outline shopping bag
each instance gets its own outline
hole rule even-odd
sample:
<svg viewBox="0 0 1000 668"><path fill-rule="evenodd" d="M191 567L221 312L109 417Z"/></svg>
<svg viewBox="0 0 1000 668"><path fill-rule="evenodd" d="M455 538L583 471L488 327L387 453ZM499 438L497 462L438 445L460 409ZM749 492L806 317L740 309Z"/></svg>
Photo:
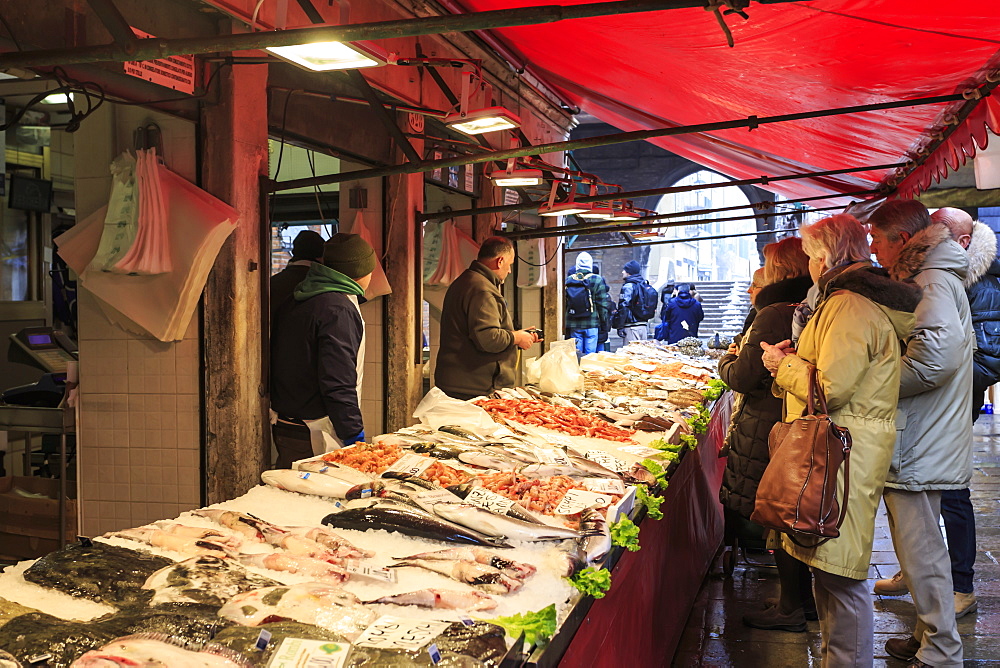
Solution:
<svg viewBox="0 0 1000 668"><path fill-rule="evenodd" d="M539 389L544 392L549 392L559 394L567 394L582 390L584 386L584 378L580 368L576 352L576 341L572 339L555 341L550 344L550 350L540 357L540 372Z"/></svg>

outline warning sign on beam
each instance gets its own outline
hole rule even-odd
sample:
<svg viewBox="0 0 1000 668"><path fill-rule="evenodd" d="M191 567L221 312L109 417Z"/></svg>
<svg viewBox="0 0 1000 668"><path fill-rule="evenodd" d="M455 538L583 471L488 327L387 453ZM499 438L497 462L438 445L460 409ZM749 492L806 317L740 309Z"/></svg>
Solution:
<svg viewBox="0 0 1000 668"><path fill-rule="evenodd" d="M195 60L193 55L179 55L156 60L144 61L129 61L124 63L124 70L126 74L175 90L188 94L193 94L195 86ZM138 29L132 28L138 38L150 38L155 37Z"/></svg>

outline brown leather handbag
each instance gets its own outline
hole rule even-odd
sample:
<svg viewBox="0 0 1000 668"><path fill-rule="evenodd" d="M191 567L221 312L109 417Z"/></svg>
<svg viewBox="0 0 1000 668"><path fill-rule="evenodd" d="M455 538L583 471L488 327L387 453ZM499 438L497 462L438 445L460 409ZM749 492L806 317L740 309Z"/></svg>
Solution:
<svg viewBox="0 0 1000 668"><path fill-rule="evenodd" d="M837 426L829 417L824 393L816 378L816 368L811 368L809 377L810 393L802 417L788 423L780 422L774 425L769 434L770 459L758 487L752 521L765 527L785 533L799 546L816 547L837 536L846 515L849 491L849 457L853 441L848 429ZM842 463L844 467L844 499L839 505L837 498L837 476ZM797 538L822 538L822 540L801 542ZM818 399L819 413L815 408Z"/></svg>

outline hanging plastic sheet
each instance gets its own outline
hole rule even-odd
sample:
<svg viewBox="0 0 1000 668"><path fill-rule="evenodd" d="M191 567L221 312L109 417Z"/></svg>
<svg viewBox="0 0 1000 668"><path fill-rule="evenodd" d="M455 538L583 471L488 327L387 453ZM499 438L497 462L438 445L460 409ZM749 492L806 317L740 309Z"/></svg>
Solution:
<svg viewBox="0 0 1000 668"><path fill-rule="evenodd" d="M113 271L115 265L130 249L138 233L139 215L139 205L138 186L136 176L136 158L126 151L113 160L110 167L112 181L108 206L103 209L105 212L99 246L90 265L94 269L104 271Z"/></svg>
<svg viewBox="0 0 1000 668"><path fill-rule="evenodd" d="M103 207L55 240L60 255L73 270L79 274L81 284L108 308L104 309L111 320L132 331L138 328L163 342L183 339L208 276L220 248L237 224L238 214L234 209L166 169L160 169L163 193L171 202L167 223L168 241L173 252L173 269L160 275L139 276L115 274L88 268L99 247L107 208Z"/></svg>
<svg viewBox="0 0 1000 668"><path fill-rule="evenodd" d="M469 267L470 263L478 257L479 245L456 225L453 221L449 220L441 224L441 249L437 268L432 276L426 282L431 285L437 285L448 286Z"/></svg>
<svg viewBox="0 0 1000 668"><path fill-rule="evenodd" d="M534 239L532 240L523 240L516 242L518 269L518 288L533 288L544 287L547 283L545 248L545 239Z"/></svg>
<svg viewBox="0 0 1000 668"><path fill-rule="evenodd" d="M392 290L385 273L380 259L376 258L376 264L369 287L365 290L365 298L371 300L381 296L391 294ZM344 231L359 235L374 248L380 248L381 244L375 242L375 236L366 223L361 211L359 209L350 228Z"/></svg>

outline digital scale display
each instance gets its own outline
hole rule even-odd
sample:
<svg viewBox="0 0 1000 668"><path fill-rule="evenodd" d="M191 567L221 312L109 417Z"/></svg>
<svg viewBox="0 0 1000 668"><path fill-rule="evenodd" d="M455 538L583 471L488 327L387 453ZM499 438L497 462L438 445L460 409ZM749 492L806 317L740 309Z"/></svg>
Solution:
<svg viewBox="0 0 1000 668"><path fill-rule="evenodd" d="M52 339L51 335L47 334L28 334L27 337L28 343L33 346L38 345L52 345Z"/></svg>

